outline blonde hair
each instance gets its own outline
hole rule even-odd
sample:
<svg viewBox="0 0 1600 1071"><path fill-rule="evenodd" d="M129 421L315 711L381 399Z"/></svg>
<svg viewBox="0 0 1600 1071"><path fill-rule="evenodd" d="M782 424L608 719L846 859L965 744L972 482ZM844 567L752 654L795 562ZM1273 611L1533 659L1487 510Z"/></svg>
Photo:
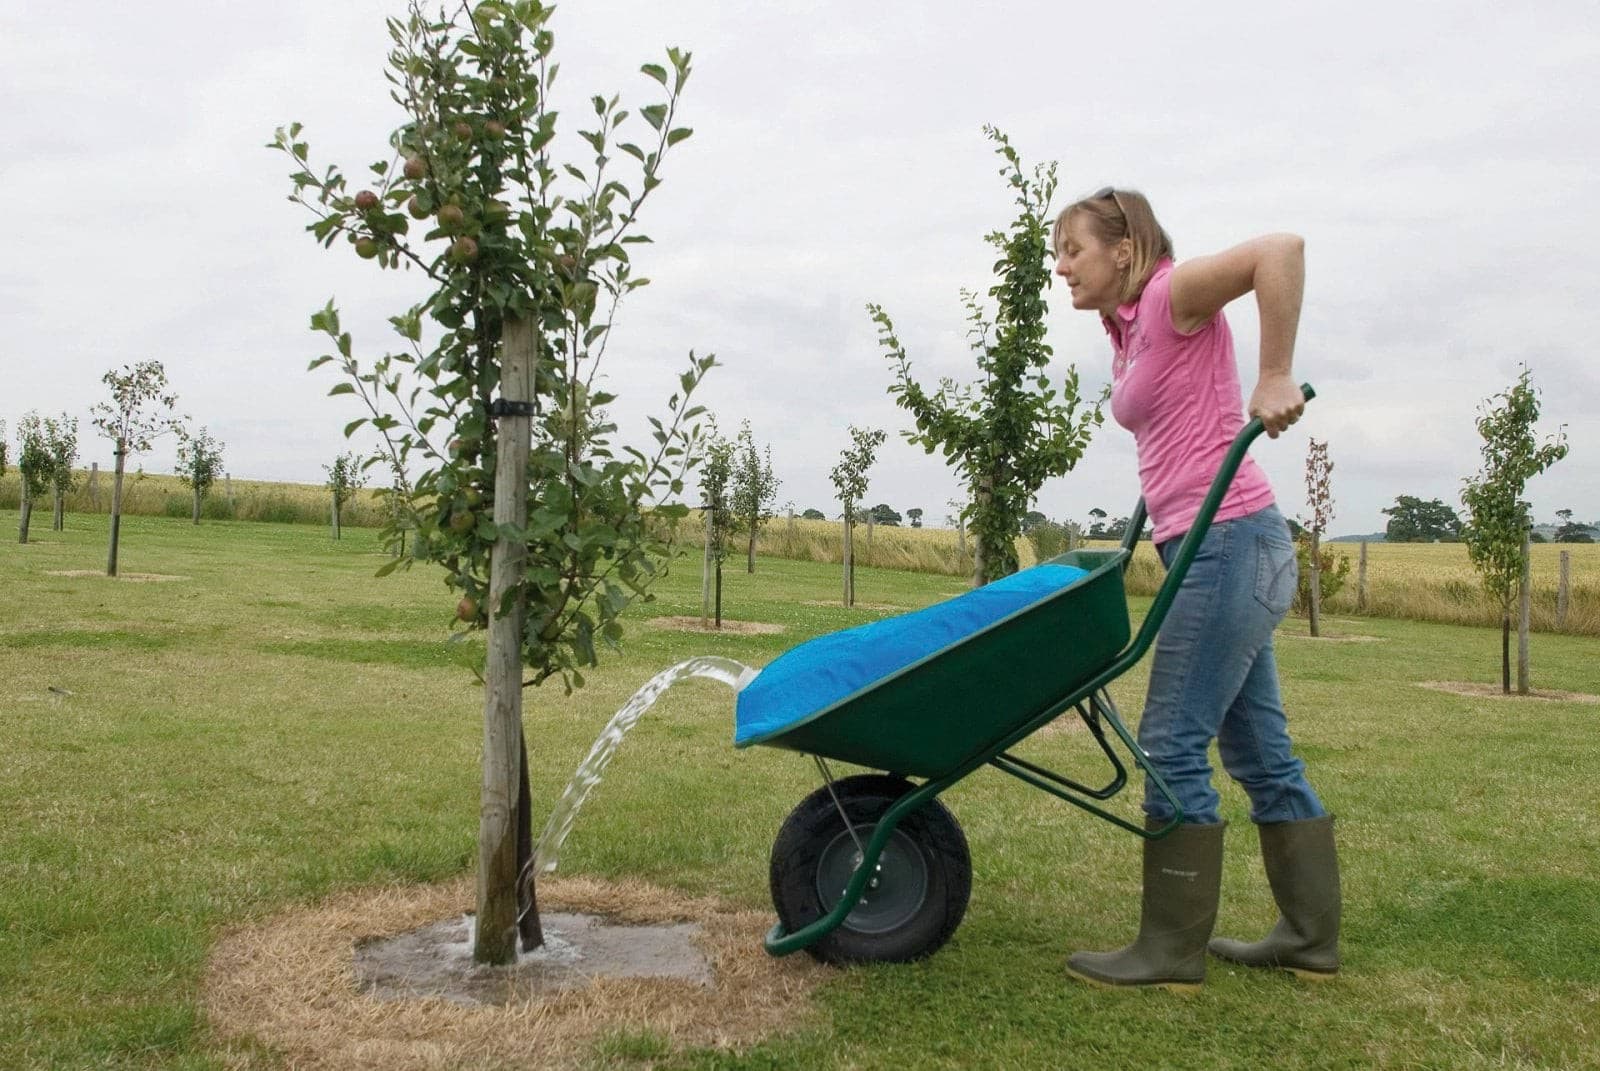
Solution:
<svg viewBox="0 0 1600 1071"><path fill-rule="evenodd" d="M1132 255L1119 297L1121 303L1131 303L1139 297L1160 260L1174 256L1173 242L1157 220L1148 200L1140 192L1107 187L1069 205L1057 216L1052 233L1052 249L1059 249L1071 219L1080 214L1088 218L1091 232L1106 245L1114 245L1125 238L1131 241Z"/></svg>

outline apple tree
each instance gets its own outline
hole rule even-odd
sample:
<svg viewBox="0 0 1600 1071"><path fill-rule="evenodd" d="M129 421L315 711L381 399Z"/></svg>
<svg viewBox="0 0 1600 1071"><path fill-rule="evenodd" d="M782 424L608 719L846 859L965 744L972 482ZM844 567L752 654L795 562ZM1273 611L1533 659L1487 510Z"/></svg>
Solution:
<svg viewBox="0 0 1600 1071"><path fill-rule="evenodd" d="M745 419L738 434L733 475L732 504L737 529L747 536L747 573L755 573L755 545L760 530L774 515L774 506L781 481L775 476L772 465L770 445L758 452L750 422Z"/></svg>
<svg viewBox="0 0 1600 1071"><path fill-rule="evenodd" d="M326 248L341 243L380 269L408 268L426 278L427 296L390 319L399 344L375 357L360 359L332 301L311 317L334 351L312 361L343 373L330 393L355 395L365 411L345 431L368 427L382 436L384 464L406 484L413 550L380 568L380 573L419 560L441 566L464 630L488 629L475 960L501 964L542 943L531 862L522 689L556 677L569 689L581 686L600 646L620 643L622 611L648 593L673 550L660 519L685 516L686 507L655 505L681 489L698 450L698 415L689 398L715 359L691 354L664 416L650 419L650 447L617 443L615 425L594 419L614 397L594 387L620 300L649 281L635 272L631 252L649 240L635 229L642 204L660 184L663 160L691 131L674 121L692 58L675 48L640 69L655 99L634 111L614 95L593 95L579 127L561 123L551 95L558 71L551 7L531 0L490 0L433 15L415 1L405 18L389 19L388 81L405 117L388 137L388 151L358 183L337 166L313 169L299 123L279 130L272 144L291 160L292 199L312 212L308 231ZM392 522L384 534L393 546L402 532Z"/></svg>
<svg viewBox="0 0 1600 1071"><path fill-rule="evenodd" d="M916 428L906 437L931 453L938 449L966 482L969 503L964 512L976 541L974 587L1010 574L1019 568L1015 544L1043 481L1069 472L1081 457L1094 427L1102 423L1102 400L1083 406L1076 367L1068 365L1058 387L1045 375L1053 351L1045 341L1046 289L1050 284L1049 210L1056 184L1055 163L1035 167L1030 177L1005 135L993 127L983 128L1005 162L999 173L1007 178L1019 210L1007 231L995 231L985 238L1001 255L993 267L999 278L987 293L997 304L992 322L975 292L962 292L970 323L969 337L982 378L975 386L944 380L932 394L911 377L911 362L885 309L873 303L867 307L897 378L889 391L914 418Z"/></svg>
<svg viewBox="0 0 1600 1071"><path fill-rule="evenodd" d="M865 496L868 488L867 473L875 461L877 449L885 442L885 432L880 429L868 429L850 426L851 445L843 451L839 461L831 471L830 476L843 509L843 606L854 607L853 563L853 528L857 518L856 506Z"/></svg>
<svg viewBox="0 0 1600 1071"><path fill-rule="evenodd" d="M16 464L20 481L20 502L19 543L28 543L31 516L34 502L43 496L50 486L51 464L49 445L44 423L36 412L28 412L19 422L17 430L19 451Z"/></svg>
<svg viewBox="0 0 1600 1071"><path fill-rule="evenodd" d="M74 467L78 453L78 419L63 413L59 419L46 417L43 423L46 449L48 454L49 480L53 501L52 530L64 531L65 496L72 490L75 483Z"/></svg>
<svg viewBox="0 0 1600 1071"><path fill-rule="evenodd" d="M355 452L345 452L337 455L332 465L323 466L328 477L325 486L331 493L331 522L333 539L341 539L341 515L343 507L366 482L362 459ZM469 513L460 514L463 530L471 526L472 519Z"/></svg>
<svg viewBox="0 0 1600 1071"><path fill-rule="evenodd" d="M170 391L162 361L146 360L123 366L120 371L109 371L101 378L111 390L112 401L96 403L91 410L91 420L104 436L114 444L114 474L107 576L117 576L123 479L128 455L147 452L161 435L181 430L184 420L174 413L177 397Z"/></svg>
<svg viewBox="0 0 1600 1071"><path fill-rule="evenodd" d="M177 455L177 473L184 484L193 490L192 520L195 525L200 524L203 503L217 479L223 472L223 449L225 444L211 435L206 427L201 427L197 433L181 432Z"/></svg>
<svg viewBox="0 0 1600 1071"><path fill-rule="evenodd" d="M1499 604L1502 614L1502 690L1511 692L1510 643L1512 608L1527 558L1527 537L1531 525L1530 504L1522 498L1527 481L1563 458L1568 450L1563 430L1541 445L1533 429L1541 410L1536 389L1531 385L1531 370L1524 366L1515 384L1484 402L1476 427L1482 439L1482 464L1477 477L1464 480L1463 503L1470 516L1461 536L1487 593ZM1519 666L1518 693L1529 692L1525 658ZM1519 634L1519 647L1527 649L1527 625L1524 619Z"/></svg>

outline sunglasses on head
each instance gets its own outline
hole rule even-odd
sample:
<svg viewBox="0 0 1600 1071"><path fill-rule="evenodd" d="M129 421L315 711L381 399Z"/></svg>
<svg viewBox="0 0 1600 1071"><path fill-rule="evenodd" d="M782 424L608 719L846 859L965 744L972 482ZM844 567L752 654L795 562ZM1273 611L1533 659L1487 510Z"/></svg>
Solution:
<svg viewBox="0 0 1600 1071"><path fill-rule="evenodd" d="M1126 215L1126 210L1116 189L1111 186L1106 186L1092 194L1090 199L1095 200L1110 199L1115 203L1119 211Z"/></svg>

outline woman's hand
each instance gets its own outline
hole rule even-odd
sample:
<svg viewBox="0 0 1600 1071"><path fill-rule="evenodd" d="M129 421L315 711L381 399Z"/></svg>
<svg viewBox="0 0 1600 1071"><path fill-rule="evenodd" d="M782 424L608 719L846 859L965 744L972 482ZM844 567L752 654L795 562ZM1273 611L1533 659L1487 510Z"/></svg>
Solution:
<svg viewBox="0 0 1600 1071"><path fill-rule="evenodd" d="M1263 375L1252 394L1248 407L1249 416L1261 418L1269 438L1274 438L1298 420L1304 409L1305 399L1300 387L1288 375Z"/></svg>

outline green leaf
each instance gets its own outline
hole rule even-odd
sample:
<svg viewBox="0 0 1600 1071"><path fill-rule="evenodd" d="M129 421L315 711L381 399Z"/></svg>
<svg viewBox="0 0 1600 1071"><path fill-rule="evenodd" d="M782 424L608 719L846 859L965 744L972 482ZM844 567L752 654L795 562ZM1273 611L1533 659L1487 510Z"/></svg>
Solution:
<svg viewBox="0 0 1600 1071"><path fill-rule="evenodd" d="M640 112L653 129L659 130L665 121L667 108L663 103L641 107Z"/></svg>
<svg viewBox="0 0 1600 1071"><path fill-rule="evenodd" d="M661 66L654 64L645 64L640 68L642 73L647 75L665 87L668 83L668 76L666 70Z"/></svg>
<svg viewBox="0 0 1600 1071"><path fill-rule="evenodd" d="M356 390L355 386L348 382L342 382L333 386L328 392L328 396L333 396L351 394L355 394Z"/></svg>
<svg viewBox="0 0 1600 1071"><path fill-rule="evenodd" d="M666 143L669 147L677 144L691 136L693 132L692 128L681 127L670 130L666 138Z"/></svg>

